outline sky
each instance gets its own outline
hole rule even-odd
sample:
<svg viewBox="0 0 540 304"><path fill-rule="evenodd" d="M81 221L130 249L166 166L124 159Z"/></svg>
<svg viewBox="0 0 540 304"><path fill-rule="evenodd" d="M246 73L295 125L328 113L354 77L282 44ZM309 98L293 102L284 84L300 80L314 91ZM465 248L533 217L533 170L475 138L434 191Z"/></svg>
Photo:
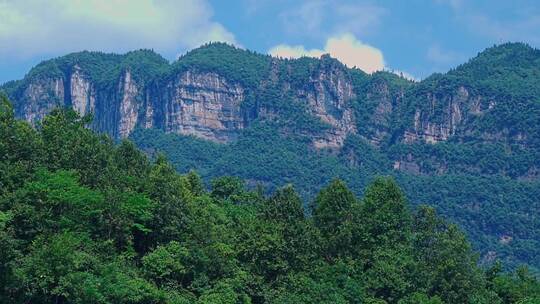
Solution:
<svg viewBox="0 0 540 304"><path fill-rule="evenodd" d="M487 47L510 41L525 42L540 49L540 2L536 0L385 0L381 1L359 0L163 0L0 0L0 82L22 78L30 68L43 60L78 51L87 50L121 53L140 48L152 49L173 62L179 55L210 41L224 41L239 47L283 57L318 56L327 53L351 67L355 66L369 73L382 69L395 71L418 81L435 72L444 72L466 61Z"/></svg>

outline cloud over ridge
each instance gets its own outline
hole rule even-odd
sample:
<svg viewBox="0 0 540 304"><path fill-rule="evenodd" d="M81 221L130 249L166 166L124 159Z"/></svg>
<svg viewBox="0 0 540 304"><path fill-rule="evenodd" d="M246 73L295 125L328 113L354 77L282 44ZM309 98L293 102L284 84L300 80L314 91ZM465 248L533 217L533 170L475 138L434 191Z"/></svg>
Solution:
<svg viewBox="0 0 540 304"><path fill-rule="evenodd" d="M305 56L310 57L319 57L324 54L329 54L349 67L356 67L368 73L383 70L385 66L384 56L380 50L359 40L353 35L349 33L345 33L328 38L325 45L324 49L312 49L308 50L304 46L298 45L293 46L285 44L276 45L267 52L273 56L289 58L297 58Z"/></svg>

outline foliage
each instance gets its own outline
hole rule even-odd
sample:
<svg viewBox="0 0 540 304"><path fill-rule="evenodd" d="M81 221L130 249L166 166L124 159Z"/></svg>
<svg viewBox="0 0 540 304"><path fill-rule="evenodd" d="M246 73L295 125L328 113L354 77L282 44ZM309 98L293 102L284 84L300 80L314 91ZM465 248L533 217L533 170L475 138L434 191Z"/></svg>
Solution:
<svg viewBox="0 0 540 304"><path fill-rule="evenodd" d="M241 83L248 87L256 87L270 71L271 58L269 55L265 56L249 51L241 50L231 45L224 43L210 43L189 52L178 59L172 66L170 73L173 75L181 71L194 68L206 72L216 72L221 75L234 82Z"/></svg>
<svg viewBox="0 0 540 304"><path fill-rule="evenodd" d="M153 155L158 151L164 153L179 172L198 171L205 182L224 175L240 176L250 188L262 186L267 194L286 184L292 184L305 201L311 201L320 189L336 178L345 180L355 194L362 195L366 186L379 174L394 176L412 205L429 204L435 207L439 213L465 230L475 249L488 258L491 252L497 252L497 257L503 259L507 268L511 270L524 263L536 269L540 266L539 236L540 228L538 221L530 214L530 210L538 210L540 185L538 181L517 180L497 174L502 168L493 169L494 163L490 161L499 157L497 145L481 144L462 145L461 149L451 143L428 145L406 146L403 150L405 155L411 154L420 165L422 174L416 175L392 170L392 157L400 153L397 147L387 152L375 148L360 136L349 136L339 155L311 149L309 141L290 135L278 134L276 130L262 125L246 131L236 141L224 146L191 137L168 134L155 130L138 130L131 137L139 147ZM506 155L504 168L513 168L516 172L526 170L528 161L523 159L523 166L516 152L516 157ZM446 158L447 174L437 174L438 165ZM509 244L500 241L504 235L513 237ZM434 158L419 158L430 153ZM515 168L506 166L515 162Z"/></svg>
<svg viewBox="0 0 540 304"><path fill-rule="evenodd" d="M369 303L531 303L540 296L540 283L523 268L510 275L493 268L485 271L477 265L477 257L460 229L438 217L433 209L423 207L413 212L395 181L390 178L379 178L369 185L362 198L357 198L341 180L334 180L318 194L311 206L311 216L304 209L302 199L291 185L278 189L268 197L261 190L250 191L239 178L225 177L213 181L211 191L207 191L197 173L178 174L162 154L150 161L127 140L116 145L84 128L86 121L71 111L57 110L46 118L41 128L34 129L14 119L8 103L3 103L0 119L1 134L0 145L5 153L0 160L1 169L21 165L15 173L1 175L0 211L0 301L8 303Z"/></svg>

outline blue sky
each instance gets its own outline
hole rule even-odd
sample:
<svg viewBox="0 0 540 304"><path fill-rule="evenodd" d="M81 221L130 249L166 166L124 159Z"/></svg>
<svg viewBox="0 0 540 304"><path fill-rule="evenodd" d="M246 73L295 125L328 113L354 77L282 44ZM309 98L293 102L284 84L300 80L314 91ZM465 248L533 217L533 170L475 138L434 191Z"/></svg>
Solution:
<svg viewBox="0 0 540 304"><path fill-rule="evenodd" d="M421 80L434 72L443 72L465 61L487 47L506 41L521 41L540 48L540 4L533 0L495 0L487 1L445 0L371 1L321 0L301 1L269 0L211 0L205 1L181 0L0 0L0 82L21 78L30 68L41 60L84 49L111 52L121 52L141 48L152 48L170 60L207 41L225 41L263 53L270 53L284 57L305 55L316 56L327 52L350 66L355 65L369 72L380 69L401 71Z"/></svg>

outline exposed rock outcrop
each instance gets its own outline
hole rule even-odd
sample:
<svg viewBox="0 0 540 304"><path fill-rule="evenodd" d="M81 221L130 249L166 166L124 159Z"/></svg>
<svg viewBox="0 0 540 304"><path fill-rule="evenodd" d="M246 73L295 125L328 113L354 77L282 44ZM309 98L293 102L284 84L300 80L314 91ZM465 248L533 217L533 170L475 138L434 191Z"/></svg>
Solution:
<svg viewBox="0 0 540 304"><path fill-rule="evenodd" d="M81 115L94 114L95 120L93 125L99 130L109 133L114 137L125 138L137 127L149 128L161 125L165 131L196 136L219 142L226 142L235 138L238 130L242 129L245 125L240 106L244 98L244 88L236 83L232 83L216 73L186 71L179 74L163 85L156 88L146 87L136 82L133 78L132 72L128 69L123 73L112 91L104 88L100 91L79 66L75 67L61 79L38 79L30 81L22 93L22 97L19 103L24 105L17 111L17 115L34 124L57 106L70 106Z"/></svg>
<svg viewBox="0 0 540 304"><path fill-rule="evenodd" d="M466 108L470 106L469 101L469 93L466 88L461 87L452 95L440 98L429 92L426 97L429 105L428 109L416 109L414 119L413 128L404 132L404 142L411 143L420 140L430 143L436 143L448 140L449 137L455 135L457 130L464 118L464 112L469 111ZM432 119L436 116L437 119ZM439 111L443 113L436 113Z"/></svg>
<svg viewBox="0 0 540 304"><path fill-rule="evenodd" d="M73 109L81 115L86 115L95 112L96 100L96 92L94 86L81 69L78 65L73 66L73 70L69 76L69 84L70 92L69 99L71 103Z"/></svg>
<svg viewBox="0 0 540 304"><path fill-rule="evenodd" d="M32 82L26 87L24 89L17 104L18 105L16 114L20 117L34 124L39 121L54 108L60 106L64 106L64 82L62 79L55 78L51 79L40 79Z"/></svg>
<svg viewBox="0 0 540 304"><path fill-rule="evenodd" d="M439 95L429 92L427 93L425 98L427 106L415 108L413 123L403 134L403 141L406 143L423 142L434 144L445 141L454 136L466 136L474 130L470 129L473 127L472 121L476 118L480 117L493 109L496 105L495 101L487 97L473 94L465 86L459 86L453 93L445 95ZM502 137L496 133L484 133L482 135L485 140L491 140L496 137ZM516 140L520 140L516 134Z"/></svg>
<svg viewBox="0 0 540 304"><path fill-rule="evenodd" d="M141 102L138 99L140 96L139 88L132 78L131 71L126 70L119 84L119 89L121 99L119 107L118 137L123 138L128 137L131 132L133 131L137 124Z"/></svg>
<svg viewBox="0 0 540 304"><path fill-rule="evenodd" d="M397 111L403 102L404 94L405 89L403 87L391 88L390 80L386 79L380 75L375 75L369 82L359 97L362 103L364 114L357 118L358 122L359 133L364 137L372 144L379 147L385 139L386 141L392 134L393 123L396 119Z"/></svg>
<svg viewBox="0 0 540 304"><path fill-rule="evenodd" d="M87 71L77 63L62 67L63 77L56 78L36 77L27 80L23 86L18 103L24 105L17 110L17 115L33 123L41 119L56 106L70 106L81 115L93 114L94 120L91 126L99 131L108 133L115 138L126 138L137 128L159 128L167 132L190 135L221 143L229 142L237 137L240 131L248 126L255 119L277 119L281 112L279 105L269 106L261 106L256 102L249 106L244 105L248 91L254 96L256 92L264 92L265 87L281 87L282 96L291 96L295 102L305 105L306 114L316 117L329 126L323 133L313 133L313 143L316 148L340 148L349 134L357 132L352 105L355 95L352 82L345 67L333 59L327 58L316 67L308 82L300 85L283 80L279 72L281 61L273 58L274 67L260 83L260 87L247 87L237 80L232 80L217 72L202 70L195 68L181 69L160 79L144 79L144 75L135 74L131 68L123 68L116 80L96 82L91 76L93 71Z"/></svg>
<svg viewBox="0 0 540 304"><path fill-rule="evenodd" d="M244 90L239 84L231 83L223 77L215 73L187 71L177 75L165 86L163 99L164 123L165 131L195 136L219 142L226 142L235 138L238 130L244 127L240 106L244 98Z"/></svg>
<svg viewBox="0 0 540 304"><path fill-rule="evenodd" d="M297 95L299 99L303 99L309 106L309 111L324 122L332 126L325 134L314 139L314 144L316 148L338 148L342 146L348 134L356 134L356 126L351 105L352 100L356 97L353 88L352 82L342 67L336 64L330 64L311 77L310 82L306 87L306 89L298 90Z"/></svg>

